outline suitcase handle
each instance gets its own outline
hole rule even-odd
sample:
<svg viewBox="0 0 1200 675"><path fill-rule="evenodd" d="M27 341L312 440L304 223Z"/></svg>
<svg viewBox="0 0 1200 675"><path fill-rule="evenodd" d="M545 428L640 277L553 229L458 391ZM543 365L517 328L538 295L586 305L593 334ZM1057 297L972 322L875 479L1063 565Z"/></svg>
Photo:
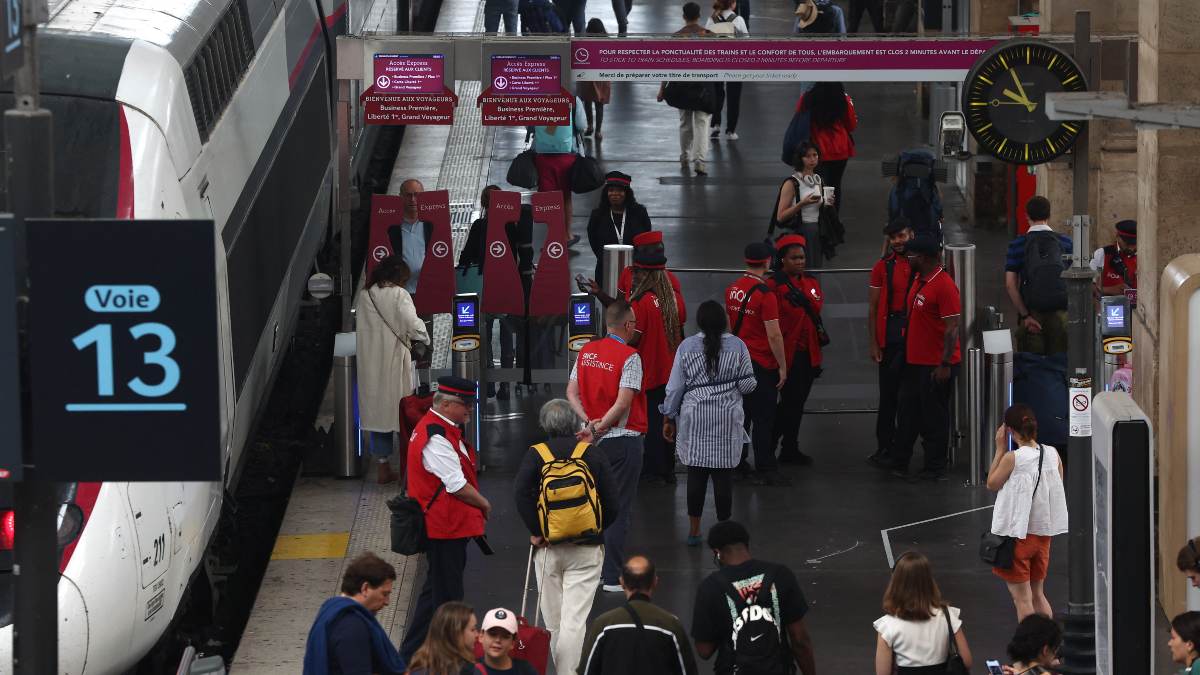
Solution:
<svg viewBox="0 0 1200 675"><path fill-rule="evenodd" d="M523 617L527 616L526 612L527 606L527 599L534 555L536 548L531 544L530 546L524 583L521 604L520 616ZM539 621L540 605L540 587L536 587L536 596L534 617L531 625L536 627ZM545 560L543 560L543 574L545 569Z"/></svg>

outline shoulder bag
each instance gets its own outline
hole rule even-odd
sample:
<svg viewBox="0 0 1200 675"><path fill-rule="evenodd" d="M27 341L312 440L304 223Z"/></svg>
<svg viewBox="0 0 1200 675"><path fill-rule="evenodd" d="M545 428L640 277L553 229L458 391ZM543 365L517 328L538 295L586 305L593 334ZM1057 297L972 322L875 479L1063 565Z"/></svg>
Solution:
<svg viewBox="0 0 1200 675"><path fill-rule="evenodd" d="M946 675L968 675L969 672L958 650L952 625L949 615L949 605L942 607L942 613L946 622L949 634L949 638L948 657L945 663L945 671Z"/></svg>
<svg viewBox="0 0 1200 675"><path fill-rule="evenodd" d="M390 324L379 308L369 288L365 288L364 291L381 320L393 334L404 348L410 353L410 356L414 356L409 342L402 337L397 329Z"/></svg>
<svg viewBox="0 0 1200 675"><path fill-rule="evenodd" d="M402 493L388 500L387 505L391 513L390 522L391 550L396 553L409 556L427 551L428 541L426 530L425 516L443 490L445 485L439 485L433 496L423 508L417 500Z"/></svg>
<svg viewBox="0 0 1200 675"><path fill-rule="evenodd" d="M517 155L512 161L506 175L506 180L509 184L519 187L530 189L536 189L538 185L538 171L534 159L537 153L531 149L526 149Z"/></svg>
<svg viewBox="0 0 1200 675"><path fill-rule="evenodd" d="M1011 569L1013 561L1016 538L992 533L990 528L981 535L979 554L982 561L995 568L1002 569ZM1038 477L1031 498L1031 502L1036 496L1036 491L1040 485L1041 473L1044 457L1044 447L1039 443Z"/></svg>
<svg viewBox="0 0 1200 675"><path fill-rule="evenodd" d="M776 199L772 205L772 209L770 213L768 231L764 242L774 250L774 233L777 228L792 230L798 229L796 221L799 216L795 215L786 222L782 223L777 220L779 196L782 194L782 188L789 181L794 183L794 191L793 204L795 204L799 197L800 185L794 175L788 177L781 185Z"/></svg>
<svg viewBox="0 0 1200 675"><path fill-rule="evenodd" d="M822 318L816 312L809 301L807 295L794 285L791 279L785 274L779 274L783 278L789 289L787 296L788 300L795 306L799 307L804 310L814 325L816 330L820 346L824 347L830 344L831 340L825 329Z"/></svg>

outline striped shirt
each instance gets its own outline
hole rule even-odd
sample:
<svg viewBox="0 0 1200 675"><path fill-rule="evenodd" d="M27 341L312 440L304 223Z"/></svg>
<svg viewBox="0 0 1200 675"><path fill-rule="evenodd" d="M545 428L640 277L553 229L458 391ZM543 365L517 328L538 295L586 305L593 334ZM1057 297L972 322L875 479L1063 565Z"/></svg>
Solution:
<svg viewBox="0 0 1200 675"><path fill-rule="evenodd" d="M710 377L705 361L703 335L698 333L680 342L666 388L665 401L659 409L664 415L677 421L676 447L678 456L685 465L710 468L732 468L739 463L742 445L749 440L743 427L742 397L755 389L756 381L748 349L742 340L726 332L722 337L716 373Z"/></svg>

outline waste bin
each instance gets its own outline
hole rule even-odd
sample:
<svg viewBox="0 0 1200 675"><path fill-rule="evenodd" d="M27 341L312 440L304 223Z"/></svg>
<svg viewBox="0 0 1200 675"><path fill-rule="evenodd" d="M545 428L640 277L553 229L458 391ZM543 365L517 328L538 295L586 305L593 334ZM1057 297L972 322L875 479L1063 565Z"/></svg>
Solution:
<svg viewBox="0 0 1200 675"><path fill-rule="evenodd" d="M356 400L357 396L356 373L356 333L338 333L335 339L332 377L334 381L334 440L335 456L333 464L333 476L340 478L355 478L360 476L362 472L360 433L359 429Z"/></svg>

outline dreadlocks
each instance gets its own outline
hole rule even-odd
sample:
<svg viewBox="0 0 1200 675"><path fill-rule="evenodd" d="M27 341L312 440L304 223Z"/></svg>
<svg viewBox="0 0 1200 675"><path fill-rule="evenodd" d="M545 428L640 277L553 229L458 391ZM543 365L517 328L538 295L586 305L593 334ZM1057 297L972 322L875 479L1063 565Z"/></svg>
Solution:
<svg viewBox="0 0 1200 675"><path fill-rule="evenodd" d="M639 298L647 292L653 293L658 299L663 318L668 345L672 353L678 346L682 337L682 330L679 319L679 314L675 294L665 270L657 269L647 269L635 267L633 271L632 289L631 298L635 299Z"/></svg>

